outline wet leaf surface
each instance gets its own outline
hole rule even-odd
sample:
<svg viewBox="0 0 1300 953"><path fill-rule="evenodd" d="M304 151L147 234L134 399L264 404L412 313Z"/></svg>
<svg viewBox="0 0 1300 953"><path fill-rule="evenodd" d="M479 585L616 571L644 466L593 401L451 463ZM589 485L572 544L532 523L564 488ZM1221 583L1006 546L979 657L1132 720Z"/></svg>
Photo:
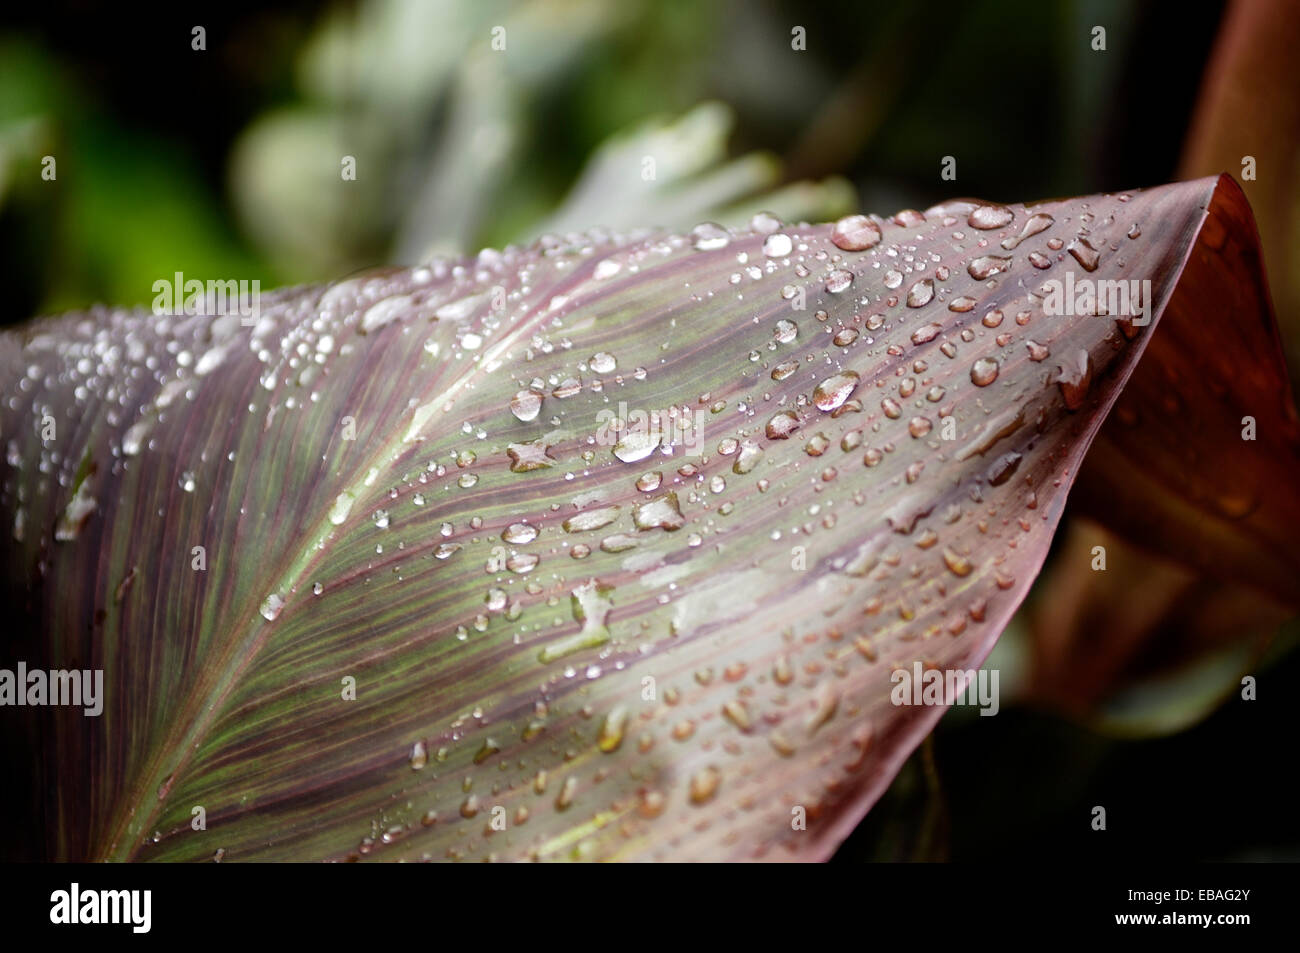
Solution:
<svg viewBox="0 0 1300 953"><path fill-rule="evenodd" d="M224 859L825 859L848 834L945 709L892 704L893 670L978 668L1040 569L1085 451L1132 374L1176 288L1217 268L1245 289L1262 278L1222 252L1257 241L1239 189L1227 178L1031 206L954 202L922 212L807 227L760 215L740 234L708 226L682 236L578 236L273 295L251 329L234 317L160 317L103 310L38 323L0 339L6 455L0 498L19 647L51 667L104 667L107 700L101 717L48 709L38 731L59 752L30 771L52 858ZM1281 427L1241 469L1262 476L1247 512L1228 514L1213 536L1284 598L1295 584L1276 568L1282 537L1295 539L1296 487L1275 481L1295 460L1294 414L1268 354L1266 291L1241 346L1266 362L1202 386L1232 409L1179 432L1208 460L1240 432L1219 432L1244 405ZM1150 325L1116 314L1047 315L1044 281L1149 280ZM1240 314L1191 311L1218 333L1172 339L1200 349L1235 339ZM1180 506L1223 502L1198 488ZM205 807L207 830L190 828L194 806Z"/></svg>

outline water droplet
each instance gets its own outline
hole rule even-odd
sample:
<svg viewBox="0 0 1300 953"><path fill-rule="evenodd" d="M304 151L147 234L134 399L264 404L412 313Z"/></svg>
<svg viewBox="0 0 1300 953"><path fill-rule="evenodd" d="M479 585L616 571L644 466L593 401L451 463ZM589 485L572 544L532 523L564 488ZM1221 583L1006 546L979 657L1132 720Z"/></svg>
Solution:
<svg viewBox="0 0 1300 953"><path fill-rule="evenodd" d="M692 804L700 805L708 803L716 795L721 779L719 770L711 765L697 771L691 778L689 785L689 797Z"/></svg>
<svg viewBox="0 0 1300 953"><path fill-rule="evenodd" d="M771 372L771 378L776 381L784 380L797 371L799 367L799 362L795 360L790 360L779 363L775 366Z"/></svg>
<svg viewBox="0 0 1300 953"><path fill-rule="evenodd" d="M1003 484L1017 471L1023 456L1014 450L1000 455L988 468L987 477L990 484L996 486Z"/></svg>
<svg viewBox="0 0 1300 953"><path fill-rule="evenodd" d="M613 448L612 453L616 458L625 463L636 463L649 457L660 446L661 434L656 430L649 431L643 430L633 430L624 435Z"/></svg>
<svg viewBox="0 0 1300 953"><path fill-rule="evenodd" d="M1013 260L1009 257L994 256L988 255L975 258L968 265L968 272L972 278L982 281L1010 268Z"/></svg>
<svg viewBox="0 0 1300 953"><path fill-rule="evenodd" d="M703 251L717 250L726 247L730 239L728 232L719 225L711 222L705 222L696 226L691 230L690 235L693 241L693 246L696 250Z"/></svg>
<svg viewBox="0 0 1300 953"><path fill-rule="evenodd" d="M1057 380L1067 408L1073 412L1083 405L1089 391L1092 378L1092 367L1090 355L1087 350L1080 348L1060 366L1057 375Z"/></svg>
<svg viewBox="0 0 1300 953"><path fill-rule="evenodd" d="M949 548L944 548L942 555L945 564L952 573L960 577L964 577L970 574L974 567L968 558L957 553Z"/></svg>
<svg viewBox="0 0 1300 953"><path fill-rule="evenodd" d="M835 246L848 251L860 251L869 249L878 243L882 236L879 228L871 219L864 215L850 215L836 221L830 238Z"/></svg>
<svg viewBox="0 0 1300 953"><path fill-rule="evenodd" d="M1040 213L1030 217L1018 236L1005 238L1001 243L1001 247L1006 250L1013 250L1021 243L1030 237L1040 233L1049 227L1054 223L1054 218L1049 215Z"/></svg>
<svg viewBox="0 0 1300 953"><path fill-rule="evenodd" d="M409 760L410 766L413 770L421 770L426 766L428 758L425 744L421 741L417 741L411 751Z"/></svg>
<svg viewBox="0 0 1300 953"><path fill-rule="evenodd" d="M813 394L813 399L816 406L823 411L833 411L842 406L852 394L860 382L860 378L858 374L852 371L843 371L824 380L815 387Z"/></svg>
<svg viewBox="0 0 1300 953"><path fill-rule="evenodd" d="M787 439L790 435L799 425L798 419L795 413L787 410L779 412L768 420L765 430L766 436L770 439Z"/></svg>
<svg viewBox="0 0 1300 953"><path fill-rule="evenodd" d="M932 279L921 279L913 284L907 292L906 301L907 306L913 308L923 307L933 299L934 293L934 285Z"/></svg>
<svg viewBox="0 0 1300 953"><path fill-rule="evenodd" d="M853 281L853 274L847 270L841 269L836 269L829 274L825 286L825 290L829 293L837 294L841 293L850 287Z"/></svg>
<svg viewBox="0 0 1300 953"><path fill-rule="evenodd" d="M989 230L1005 227L1014 219L1014 214L1011 209L997 205L982 205L975 208L968 217L968 225L976 229Z"/></svg>
<svg viewBox="0 0 1300 953"><path fill-rule="evenodd" d="M619 512L619 508L616 504L579 513L565 520L562 525L564 530L570 533L590 531L604 527L615 521Z"/></svg>
<svg viewBox="0 0 1300 953"><path fill-rule="evenodd" d="M519 545L529 543L537 537L539 531L534 527L526 523L518 522L510 525L501 533L501 538L508 543Z"/></svg>
<svg viewBox="0 0 1300 953"><path fill-rule="evenodd" d="M606 352L599 352L592 356L589 362L591 369L597 373L606 374L611 373L616 369L617 363L614 356Z"/></svg>
<svg viewBox="0 0 1300 953"><path fill-rule="evenodd" d="M768 257L785 257L791 253L793 246L792 241L789 236L783 233L775 233L768 236L765 240L762 247L763 253Z"/></svg>
<svg viewBox="0 0 1300 953"><path fill-rule="evenodd" d="M331 508L329 515L330 522L335 525L339 525L343 523L349 514L355 499L353 494L345 491L339 494Z"/></svg>
<svg viewBox="0 0 1300 953"><path fill-rule="evenodd" d="M123 436L122 447L123 454L127 456L134 456L139 454L144 439L149 429L149 423L143 420L137 422L129 427Z"/></svg>
<svg viewBox="0 0 1300 953"><path fill-rule="evenodd" d="M680 529L686 522L680 511L676 493L671 491L634 506L633 521L638 530L645 530L659 528L669 531Z"/></svg>
<svg viewBox="0 0 1300 953"><path fill-rule="evenodd" d="M970 374L972 382L978 386L988 386L998 378L999 366L995 360L987 358L979 358L972 366Z"/></svg>
<svg viewBox="0 0 1300 953"><path fill-rule="evenodd" d="M538 469L550 467L554 461L547 453L548 446L542 438L537 440L523 443L512 443L507 446L507 452L511 459L511 472L526 472Z"/></svg>
<svg viewBox="0 0 1300 953"><path fill-rule="evenodd" d="M542 404L542 396L530 390L520 390L510 402L510 409L513 415L522 422L528 422L534 420L539 414Z"/></svg>
<svg viewBox="0 0 1300 953"><path fill-rule="evenodd" d="M628 710L622 706L617 706L607 714L602 725L598 741L598 748L605 753L610 753L618 749L623 742Z"/></svg>
<svg viewBox="0 0 1300 953"><path fill-rule="evenodd" d="M732 467L733 472L741 475L749 473L757 466L763 455L761 448L755 443L751 441L743 441L736 459Z"/></svg>
<svg viewBox="0 0 1300 953"><path fill-rule="evenodd" d="M73 496L57 520L54 535L55 541L68 542L77 539L86 522L97 507L97 502L91 494L90 481L87 477L79 484ZM21 534L20 524L15 524L15 530Z"/></svg>
<svg viewBox="0 0 1300 953"><path fill-rule="evenodd" d="M282 610L284 605L284 601L278 593L270 593L260 606L260 614L268 621L273 621L278 617Z"/></svg>
<svg viewBox="0 0 1300 953"><path fill-rule="evenodd" d="M798 327L794 322L787 319L781 319L776 324L774 331L774 338L779 343L786 344L795 340L798 332Z"/></svg>
<svg viewBox="0 0 1300 953"><path fill-rule="evenodd" d="M1092 246L1087 237L1079 236L1068 245L1067 250L1087 272L1095 271L1099 264L1100 252Z"/></svg>

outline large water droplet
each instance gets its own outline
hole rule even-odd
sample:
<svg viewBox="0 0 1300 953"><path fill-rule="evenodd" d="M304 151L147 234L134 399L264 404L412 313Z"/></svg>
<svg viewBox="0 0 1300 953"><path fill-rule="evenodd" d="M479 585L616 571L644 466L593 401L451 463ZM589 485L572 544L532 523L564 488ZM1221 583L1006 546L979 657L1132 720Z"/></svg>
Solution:
<svg viewBox="0 0 1300 953"><path fill-rule="evenodd" d="M840 219L836 222L832 231L831 240L839 248L850 251L861 251L871 248L881 240L881 233L877 225L864 215L851 215Z"/></svg>
<svg viewBox="0 0 1300 953"><path fill-rule="evenodd" d="M693 242L693 246L696 250L705 251L715 250L723 248L729 243L729 234L723 227L711 222L705 222L694 227L690 233Z"/></svg>
<svg viewBox="0 0 1300 953"><path fill-rule="evenodd" d="M769 257L785 257L791 253L793 246L792 241L789 236L783 233L775 233L768 236L763 243L762 249L764 254Z"/></svg>
<svg viewBox="0 0 1300 953"><path fill-rule="evenodd" d="M513 415L521 421L526 422L536 419L542 406L542 396L530 390L520 390L510 402L510 409Z"/></svg>
<svg viewBox="0 0 1300 953"><path fill-rule="evenodd" d="M923 307L933 299L934 293L934 285L932 279L923 279L914 283L907 292L906 301L907 306L913 308Z"/></svg>
<svg viewBox="0 0 1300 953"><path fill-rule="evenodd" d="M660 528L669 531L674 531L684 526L686 521L680 511L676 493L671 491L662 495L634 505L633 518L635 526L640 530Z"/></svg>
<svg viewBox="0 0 1300 953"><path fill-rule="evenodd" d="M1009 237L1002 240L1001 247L1006 250L1014 250L1020 243L1033 236L1042 232L1054 223L1054 218L1049 215L1040 213L1030 217L1018 236Z"/></svg>
<svg viewBox="0 0 1300 953"><path fill-rule="evenodd" d="M977 280L984 280L1010 268L1013 260L1009 257L991 256L981 256L972 260L968 265L968 274Z"/></svg>
<svg viewBox="0 0 1300 953"><path fill-rule="evenodd" d="M855 390L859 383L861 377L854 371L843 371L828 378L819 383L814 390L813 399L816 406L823 411L833 411L842 406Z"/></svg>
<svg viewBox="0 0 1300 953"><path fill-rule="evenodd" d="M995 360L988 358L980 358L973 363L970 374L972 382L978 386L987 386L996 380L999 372L999 365Z"/></svg>
<svg viewBox="0 0 1300 953"><path fill-rule="evenodd" d="M618 442L612 450L614 457L625 463L634 463L646 459L660 446L661 434L656 430L633 430L625 434Z"/></svg>
<svg viewBox="0 0 1300 953"><path fill-rule="evenodd" d="M983 205L975 208L968 217L968 225L976 229L989 230L1005 227L1014 219L1014 214L1011 209L997 205Z"/></svg>

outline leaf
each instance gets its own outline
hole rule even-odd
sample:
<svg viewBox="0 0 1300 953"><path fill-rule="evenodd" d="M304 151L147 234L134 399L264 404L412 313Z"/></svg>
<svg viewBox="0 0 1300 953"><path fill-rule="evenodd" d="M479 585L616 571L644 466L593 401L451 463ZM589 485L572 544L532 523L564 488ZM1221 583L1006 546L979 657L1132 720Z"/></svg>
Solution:
<svg viewBox="0 0 1300 953"><path fill-rule="evenodd" d="M892 704L893 670L977 668L1038 573L1085 450L1137 363L1171 294L1224 249L1255 242L1241 193L1226 176L1132 193L1003 208L964 201L884 219L788 227L761 216L742 234L703 225L689 236L578 236L273 295L250 332L235 317L160 317L103 310L45 322L0 338L7 458L0 507L12 530L6 579L27 658L51 667L104 667L107 702L97 719L68 708L38 709L48 753L26 772L49 857L108 859L618 859L826 858L865 813L945 708ZM1150 280L1153 323L1043 314L1043 281L1073 278ZM1261 484L1268 510L1290 518L1294 484ZM1292 525L1261 539L1266 566ZM1222 451L1229 435L1207 428L1191 436ZM1212 310L1201 318L1232 332L1232 314ZM205 808L206 830L191 829L194 807ZM47 415L58 435L41 445Z"/></svg>

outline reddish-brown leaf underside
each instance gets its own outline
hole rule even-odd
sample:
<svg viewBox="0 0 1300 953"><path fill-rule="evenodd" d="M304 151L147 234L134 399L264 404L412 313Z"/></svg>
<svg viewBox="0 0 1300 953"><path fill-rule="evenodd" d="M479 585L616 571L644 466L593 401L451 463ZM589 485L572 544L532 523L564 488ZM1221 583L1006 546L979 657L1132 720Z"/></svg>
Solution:
<svg viewBox="0 0 1300 953"><path fill-rule="evenodd" d="M38 323L2 338L6 454L0 513L10 526L6 583L26 614L28 665L104 667L107 699L102 717L45 709L37 729L50 754L29 773L50 857L117 859L649 859L825 859L861 818L944 708L892 704L894 670L977 668L1039 571L1085 451L1158 329L1111 315L1045 315L1042 283L1053 278L1149 280L1155 320L1178 289L1217 268L1247 287L1263 278L1223 250L1257 242L1243 198L1228 178L1028 206L958 202L840 228L759 221L745 234L578 236L276 295L250 330L231 317L159 317L102 310ZM1214 532L1279 595L1290 592L1275 564L1296 490L1262 481L1253 508ZM1294 472L1294 416L1269 364L1224 377L1223 400L1280 426L1255 474ZM1189 406L1210 414L1185 437L1231 457L1242 428L1195 394ZM1247 320L1269 328L1266 290L1255 313L1201 313L1220 336L1191 336L1189 347L1218 347ZM637 426L640 411L687 423L649 446L611 430L612 416ZM1242 346L1263 359L1270 344L1252 331ZM205 808L207 830L191 829L193 807ZM59 437L41 442L44 418L56 420Z"/></svg>

